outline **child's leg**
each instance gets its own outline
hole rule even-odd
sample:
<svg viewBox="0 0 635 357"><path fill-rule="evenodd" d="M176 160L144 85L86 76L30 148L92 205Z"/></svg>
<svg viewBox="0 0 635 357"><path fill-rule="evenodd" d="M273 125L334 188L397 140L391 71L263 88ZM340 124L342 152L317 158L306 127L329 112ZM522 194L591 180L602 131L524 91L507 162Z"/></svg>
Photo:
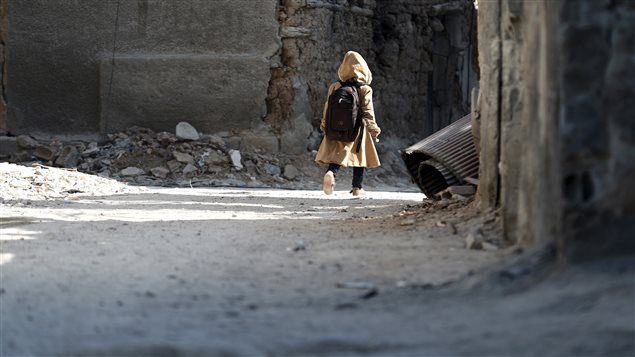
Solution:
<svg viewBox="0 0 635 357"><path fill-rule="evenodd" d="M355 188L362 188L365 167L353 167L353 174L352 187Z"/></svg>
<svg viewBox="0 0 635 357"><path fill-rule="evenodd" d="M336 176L340 169L340 165L336 164L329 164L327 171L329 171L333 172L334 176L335 174Z"/></svg>
<svg viewBox="0 0 635 357"><path fill-rule="evenodd" d="M330 164L324 176L323 183L323 190L325 194L330 195L333 193L335 182L335 176L339 170L340 166L336 164Z"/></svg>

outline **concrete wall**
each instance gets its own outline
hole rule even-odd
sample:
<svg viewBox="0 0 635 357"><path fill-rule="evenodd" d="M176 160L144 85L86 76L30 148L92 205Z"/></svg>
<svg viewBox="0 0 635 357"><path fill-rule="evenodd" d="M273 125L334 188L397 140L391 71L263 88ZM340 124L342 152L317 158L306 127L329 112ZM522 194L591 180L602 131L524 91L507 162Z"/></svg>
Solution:
<svg viewBox="0 0 635 357"><path fill-rule="evenodd" d="M202 131L209 132L251 127L267 114L265 101L270 74L270 59L280 47L276 17L277 1L273 0L86 0L78 1L56 0L10 0L9 9L10 34L6 51L6 58L9 70L7 98L9 105L9 130L14 134L29 132L65 133L108 132L124 129L132 125L146 126L156 130L172 130L178 121L186 120Z"/></svg>
<svg viewBox="0 0 635 357"><path fill-rule="evenodd" d="M603 251L598 246L613 251L633 250L635 196L631 181L635 172L635 122L631 118L635 108L630 100L635 93L635 43L632 25L635 18L635 4L628 1L603 2L553 1L524 1L501 0L479 2L479 45L482 75L480 96L476 111L479 122L481 157L480 183L478 196L481 207L487 209L501 208L505 235L509 241L527 246L543 242L556 242L559 246L592 254ZM590 249L579 249L583 246L594 247Z"/></svg>

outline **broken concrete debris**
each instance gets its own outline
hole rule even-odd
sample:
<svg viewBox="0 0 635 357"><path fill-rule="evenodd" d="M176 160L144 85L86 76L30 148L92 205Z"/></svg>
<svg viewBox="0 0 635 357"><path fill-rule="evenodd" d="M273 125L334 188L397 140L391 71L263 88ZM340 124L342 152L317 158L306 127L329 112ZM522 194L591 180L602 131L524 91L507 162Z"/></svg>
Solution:
<svg viewBox="0 0 635 357"><path fill-rule="evenodd" d="M27 135L21 136L18 146L18 137L0 136L2 147L0 159L24 163L35 161L47 166L57 166L67 168L75 168L82 172L148 185L157 185L237 186L270 187L288 183L292 180L302 184L298 178L310 172L311 177L319 177L319 166L315 164L309 153L300 157L281 154L266 153L261 150L250 148L240 149L240 140L230 140L232 133L223 133L199 136L199 140L181 139L173 133L165 132L156 133L147 128L133 127L121 132L108 134L102 142L82 142L78 141L63 143L58 140L47 141L37 140ZM233 145L237 149L230 149Z"/></svg>
<svg viewBox="0 0 635 357"><path fill-rule="evenodd" d="M128 167L122 170L121 170L120 174L123 176L137 176L145 174L145 171L139 168L135 167Z"/></svg>
<svg viewBox="0 0 635 357"><path fill-rule="evenodd" d="M174 159L181 163L186 163L184 164L192 163L194 162L194 158L191 155L177 151L173 151L175 152L172 152Z"/></svg>
<svg viewBox="0 0 635 357"><path fill-rule="evenodd" d="M63 147L55 163L56 165L67 168L77 167L81 157L78 149L74 146L67 145Z"/></svg>
<svg viewBox="0 0 635 357"><path fill-rule="evenodd" d="M281 170L279 166L267 163L267 164L264 165L266 172L273 176L278 176L281 174Z"/></svg>
<svg viewBox="0 0 635 357"><path fill-rule="evenodd" d="M230 149L229 152L230 158L234 167L238 170L242 170L243 166L241 162L241 155L240 151L232 149Z"/></svg>
<svg viewBox="0 0 635 357"><path fill-rule="evenodd" d="M183 140L190 140L195 141L200 139L200 136L197 130L190 124L186 122L179 122L176 127L176 138Z"/></svg>
<svg viewBox="0 0 635 357"><path fill-rule="evenodd" d="M437 193L431 197L437 200L465 200L474 196L476 192L476 187L471 185L454 185L447 188Z"/></svg>
<svg viewBox="0 0 635 357"><path fill-rule="evenodd" d="M23 149L34 149L39 145L37 141L31 137L27 135L21 135L17 137L16 141L18 146Z"/></svg>
<svg viewBox="0 0 635 357"><path fill-rule="evenodd" d="M36 149L33 154L35 157L44 161L52 161L55 156L55 152L49 147L39 145Z"/></svg>
<svg viewBox="0 0 635 357"><path fill-rule="evenodd" d="M283 176L288 179L291 180L295 179L299 174L299 173L298 169L294 166L290 164L289 164L284 167Z"/></svg>
<svg viewBox="0 0 635 357"><path fill-rule="evenodd" d="M189 163L183 168L182 173L185 175L189 175L194 173L197 172L198 169L193 164Z"/></svg>
<svg viewBox="0 0 635 357"><path fill-rule="evenodd" d="M151 171L152 175L158 178L166 178L170 172L170 171L172 171L167 168L160 166L158 167L153 168L149 171Z"/></svg>

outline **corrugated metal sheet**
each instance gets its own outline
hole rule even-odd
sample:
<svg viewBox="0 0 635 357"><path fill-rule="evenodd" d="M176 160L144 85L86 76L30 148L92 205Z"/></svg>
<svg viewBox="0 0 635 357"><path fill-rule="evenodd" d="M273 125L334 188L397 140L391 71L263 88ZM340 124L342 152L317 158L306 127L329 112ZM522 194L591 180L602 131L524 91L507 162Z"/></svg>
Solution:
<svg viewBox="0 0 635 357"><path fill-rule="evenodd" d="M401 155L408 169L413 180L427 196L431 197L449 186L464 183L464 179L469 177L478 178L479 160L474 144L471 127L471 115L467 115L445 128L429 136L423 140L401 151Z"/></svg>

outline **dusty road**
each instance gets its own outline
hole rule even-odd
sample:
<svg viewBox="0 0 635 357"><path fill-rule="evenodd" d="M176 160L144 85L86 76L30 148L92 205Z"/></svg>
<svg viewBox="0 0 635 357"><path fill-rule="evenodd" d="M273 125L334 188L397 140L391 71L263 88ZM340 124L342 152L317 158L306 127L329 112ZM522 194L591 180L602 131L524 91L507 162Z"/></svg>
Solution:
<svg viewBox="0 0 635 357"><path fill-rule="evenodd" d="M473 274L479 271L497 271L499 262L513 254L506 250L465 250L464 236L485 219L470 213L468 207L427 212L406 205L420 205L423 195L415 193L376 192L361 200L347 199L344 191L334 198L326 198L318 191L300 191L237 189L150 189L123 195L35 201L1 206L0 356L199 356L274 356L307 355L330 356L367 355L395 356L516 355L629 355L634 351L633 262L629 256L606 264L560 268L530 279L522 268L495 274Z"/></svg>

